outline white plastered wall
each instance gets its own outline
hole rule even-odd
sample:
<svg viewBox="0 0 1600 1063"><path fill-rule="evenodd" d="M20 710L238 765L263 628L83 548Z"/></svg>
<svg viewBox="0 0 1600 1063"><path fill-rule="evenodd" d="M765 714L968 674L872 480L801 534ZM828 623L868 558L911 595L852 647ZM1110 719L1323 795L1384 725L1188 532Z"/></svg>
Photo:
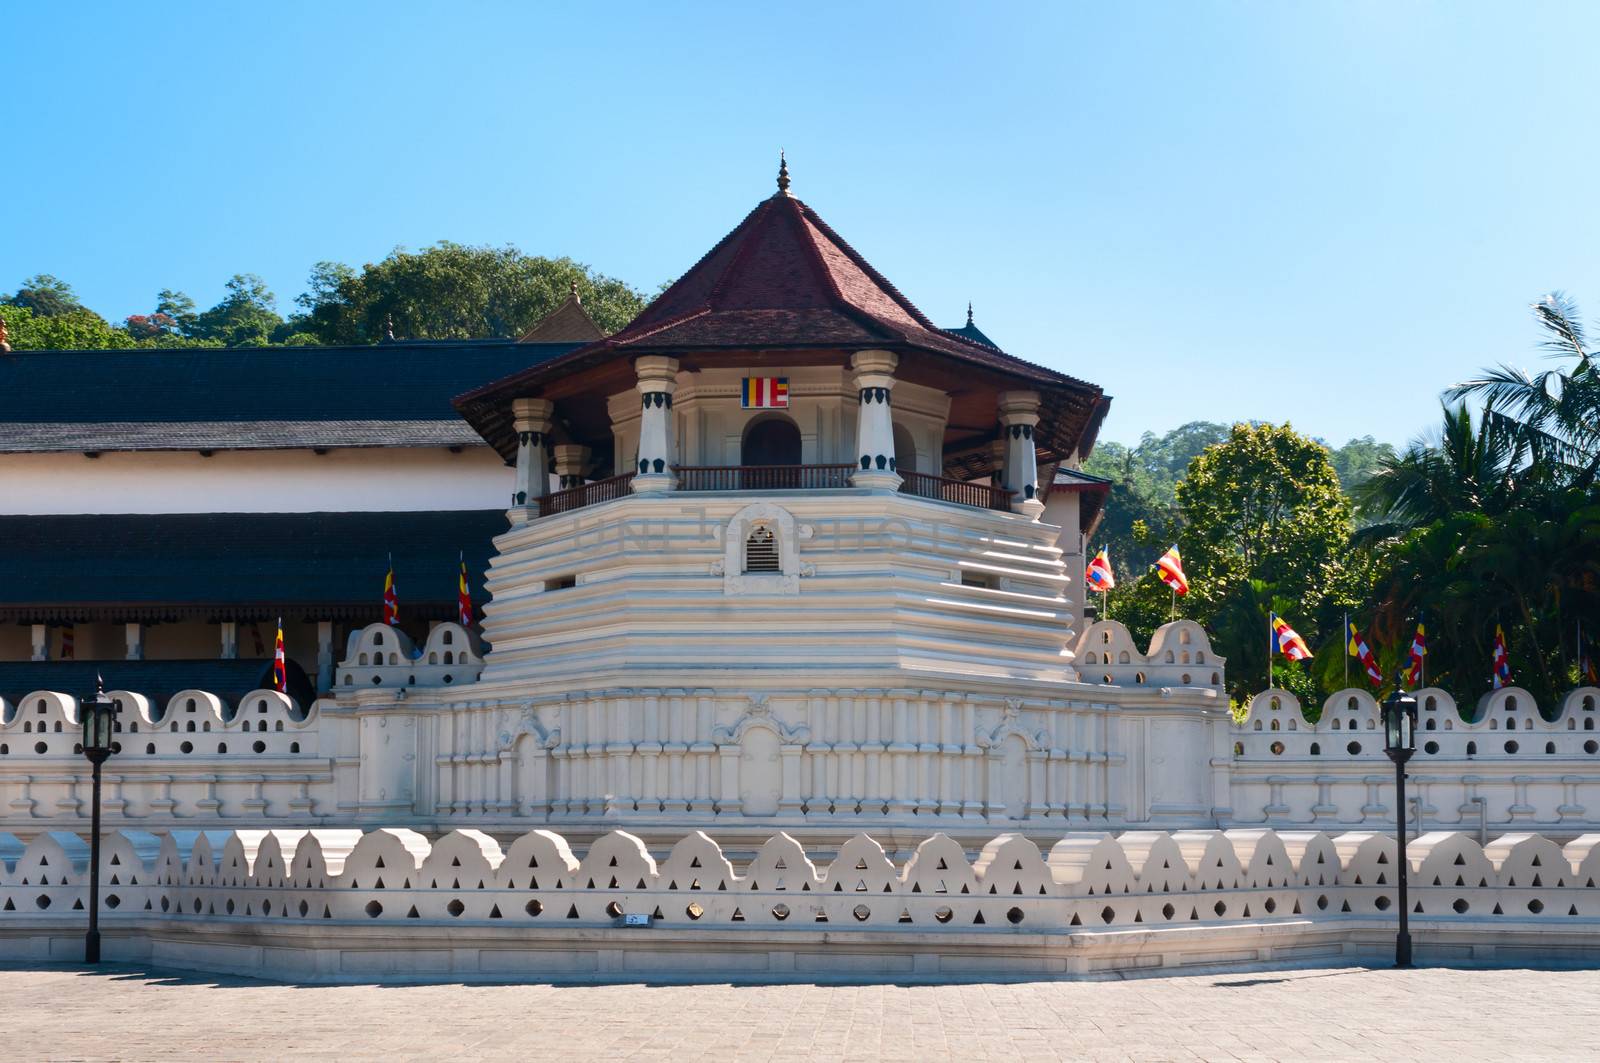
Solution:
<svg viewBox="0 0 1600 1063"><path fill-rule="evenodd" d="M480 446L453 453L445 448L338 448L320 456L309 450L216 451L209 458L192 451L105 452L93 459L79 453L0 454L0 514L403 511L408 510L483 510L509 506L514 474L491 448Z"/></svg>

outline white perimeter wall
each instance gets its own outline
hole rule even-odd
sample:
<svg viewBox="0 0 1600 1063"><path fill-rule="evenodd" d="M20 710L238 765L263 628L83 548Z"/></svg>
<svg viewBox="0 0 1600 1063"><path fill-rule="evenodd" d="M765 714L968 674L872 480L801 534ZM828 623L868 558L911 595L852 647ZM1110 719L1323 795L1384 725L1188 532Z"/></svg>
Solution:
<svg viewBox="0 0 1600 1063"><path fill-rule="evenodd" d="M218 451L208 458L193 452L107 452L92 460L80 453L0 454L0 514L379 511L495 509L509 506L514 476L493 449L483 446L452 453L446 448L373 448L332 450L321 456L307 450Z"/></svg>

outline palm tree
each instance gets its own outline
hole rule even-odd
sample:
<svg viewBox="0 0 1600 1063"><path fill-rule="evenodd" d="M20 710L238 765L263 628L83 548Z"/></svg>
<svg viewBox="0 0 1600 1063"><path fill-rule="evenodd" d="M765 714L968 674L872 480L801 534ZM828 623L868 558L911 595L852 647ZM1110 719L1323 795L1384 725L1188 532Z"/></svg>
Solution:
<svg viewBox="0 0 1600 1063"><path fill-rule="evenodd" d="M1433 435L1416 438L1402 454L1380 460L1379 471L1357 490L1361 508L1381 519L1358 534L1358 540L1370 544L1463 512L1496 514L1505 512L1518 502L1520 480L1530 468L1528 447L1523 434L1508 419L1486 414L1475 422L1465 404L1444 408L1441 428Z"/></svg>
<svg viewBox="0 0 1600 1063"><path fill-rule="evenodd" d="M1590 351L1576 305L1562 292L1553 292L1532 305L1534 316L1547 337L1539 344L1552 358L1573 359L1573 364L1535 374L1504 364L1474 379L1453 386L1445 393L1451 400L1477 396L1485 401L1484 419L1502 421L1527 444L1532 461L1578 487L1589 488L1600 474L1600 367L1595 353Z"/></svg>

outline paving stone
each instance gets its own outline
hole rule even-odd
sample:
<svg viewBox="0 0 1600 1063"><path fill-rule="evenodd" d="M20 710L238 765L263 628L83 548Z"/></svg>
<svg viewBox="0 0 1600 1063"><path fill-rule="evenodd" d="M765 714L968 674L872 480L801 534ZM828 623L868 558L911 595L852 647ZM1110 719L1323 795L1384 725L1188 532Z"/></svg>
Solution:
<svg viewBox="0 0 1600 1063"><path fill-rule="evenodd" d="M1201 975L1108 982L1054 982L936 986L460 986L293 986L119 966L27 968L0 965L0 994L6 1019L0 1059L311 1059L339 1061L469 1058L487 1059L788 1061L793 1060L1347 1060L1600 1059L1600 971L1328 969Z"/></svg>

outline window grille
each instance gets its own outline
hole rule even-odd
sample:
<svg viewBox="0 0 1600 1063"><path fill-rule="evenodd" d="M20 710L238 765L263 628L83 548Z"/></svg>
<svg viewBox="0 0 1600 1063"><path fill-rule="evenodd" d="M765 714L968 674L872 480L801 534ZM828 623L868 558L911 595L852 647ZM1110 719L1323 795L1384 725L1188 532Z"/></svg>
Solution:
<svg viewBox="0 0 1600 1063"><path fill-rule="evenodd" d="M781 571L777 541L773 531L765 526L757 526L748 535L745 545L745 572L750 573L777 573Z"/></svg>

